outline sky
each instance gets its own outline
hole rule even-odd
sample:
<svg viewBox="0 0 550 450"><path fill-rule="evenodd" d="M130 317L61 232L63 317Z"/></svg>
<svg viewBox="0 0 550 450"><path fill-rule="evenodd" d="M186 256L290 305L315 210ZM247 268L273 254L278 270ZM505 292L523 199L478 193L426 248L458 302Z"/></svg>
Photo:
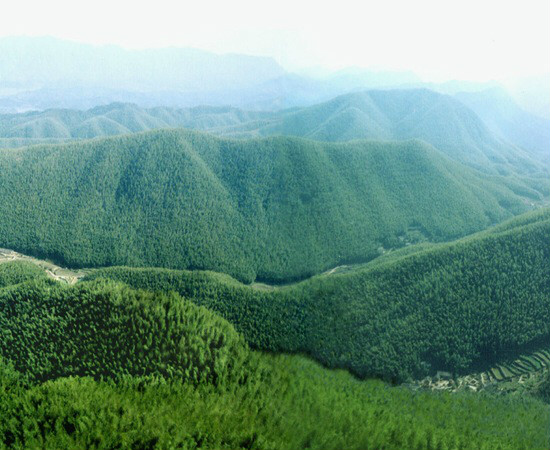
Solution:
<svg viewBox="0 0 550 450"><path fill-rule="evenodd" d="M451 1L420 0L334 1L287 0L267 1L256 0L194 1L157 0L150 2L123 0L54 0L42 1L19 0L3 3L0 18L0 36L51 36L98 45L112 44L133 49L163 47L193 47L220 53L241 53L274 57L287 70L298 71L313 67L336 70L351 66L382 70L411 70L427 81L443 81L449 79L484 81L494 79L499 80L550 73L550 0L473 0Z"/></svg>

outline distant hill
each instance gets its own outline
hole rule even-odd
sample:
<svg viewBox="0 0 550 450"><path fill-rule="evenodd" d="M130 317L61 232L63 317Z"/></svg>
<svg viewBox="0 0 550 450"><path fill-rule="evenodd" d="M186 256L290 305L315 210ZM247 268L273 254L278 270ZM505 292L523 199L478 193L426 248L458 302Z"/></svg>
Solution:
<svg viewBox="0 0 550 450"><path fill-rule="evenodd" d="M6 139L24 139L23 144L30 144L34 138L40 143L45 139L82 139L132 133L154 129L182 127L214 131L239 124L266 120L274 118L274 113L247 111L229 107L197 107L185 109L178 109L163 107L145 109L133 104L114 103L104 106L100 106L84 111L65 109L53 109L40 112L29 112L22 114L8 114L0 115L0 137Z"/></svg>
<svg viewBox="0 0 550 450"><path fill-rule="evenodd" d="M283 114L269 125L259 125L257 132L261 135L279 134L300 136L323 141L346 141L354 139L401 139L418 138L427 141L454 159L483 171L506 173L516 169L524 172L537 171L537 164L531 160L530 155L493 136L482 121L474 112L452 97L424 89L403 90L369 91L344 95L324 103Z"/></svg>
<svg viewBox="0 0 550 450"><path fill-rule="evenodd" d="M51 110L12 115L0 115L0 139L12 139L1 147L13 146L14 138L36 139L53 138L87 138L123 134L160 128L183 127L203 130L230 137L242 138L277 135L299 136L320 141L338 142L359 139L394 140L421 139L433 145L453 159L487 173L530 175L547 178L548 170L545 164L544 141L548 131L543 120L522 115L515 110L509 114L495 104L490 111L480 111L487 124L461 102L449 96L424 89L386 90L359 92L337 97L327 102L309 107L284 110L277 112L246 111L230 107L200 107L181 109L162 107L145 109L129 104L113 104L84 111L70 110ZM483 102L483 98L471 93L473 103ZM519 119L510 128L505 125L515 118ZM493 109L501 111L492 114Z"/></svg>
<svg viewBox="0 0 550 450"><path fill-rule="evenodd" d="M60 145L0 150L0 246L47 257L72 266L134 265L217 270L247 281L258 279L278 281L307 277L343 262L368 260L379 254L380 248L404 245L409 236L436 241L466 235L529 209L528 204L540 200L540 193L508 178L486 176L452 161L432 147L419 141L324 143L282 136L258 140L226 140L191 131L157 131L149 133Z"/></svg>
<svg viewBox="0 0 550 450"><path fill-rule="evenodd" d="M169 48L138 50L128 50L115 46L96 46L46 37L5 37L0 39L0 79L4 83L14 83L21 86L72 86L77 85L143 91L149 90L208 91L223 87L232 88L248 86L283 75L285 71L271 58L232 54L220 55L196 49L182 48Z"/></svg>
<svg viewBox="0 0 550 450"><path fill-rule="evenodd" d="M524 110L502 89L495 88L487 91L472 93L465 92L456 94L455 97L474 111L484 122L492 132L517 146L529 151L530 154L538 158L546 163L550 163L550 120L539 117Z"/></svg>

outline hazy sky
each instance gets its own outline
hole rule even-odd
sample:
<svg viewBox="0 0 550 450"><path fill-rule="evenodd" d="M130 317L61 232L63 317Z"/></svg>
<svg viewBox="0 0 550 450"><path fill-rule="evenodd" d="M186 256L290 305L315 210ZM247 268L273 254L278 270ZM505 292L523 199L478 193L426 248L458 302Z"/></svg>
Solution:
<svg viewBox="0 0 550 450"><path fill-rule="evenodd" d="M156 0L147 2L124 0L58 0L38 1L18 0L3 3L0 18L0 36L15 35L47 35L96 44L116 44L128 48L163 47L167 46L194 47L221 53L232 52L272 56L288 69L295 70L316 65L336 70L346 66L360 66L369 68L413 70L427 80L462 79L480 80L508 78L550 72L550 0L505 0L495 1L473 0L452 1L420 0L337 1L263 0L188 1Z"/></svg>

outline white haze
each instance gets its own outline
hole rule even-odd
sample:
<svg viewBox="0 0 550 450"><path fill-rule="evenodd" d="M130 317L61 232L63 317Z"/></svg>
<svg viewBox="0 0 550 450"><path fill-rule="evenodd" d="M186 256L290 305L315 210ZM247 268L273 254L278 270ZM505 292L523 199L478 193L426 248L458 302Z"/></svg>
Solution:
<svg viewBox="0 0 550 450"><path fill-rule="evenodd" d="M370 68L413 71L426 81L441 81L452 79L484 81L493 79L504 80L550 73L550 4L549 0L495 1L470 0L462 1L357 1L341 0L337 2L282 0L270 2L251 0L185 2L168 0L145 2L104 0L86 1L62 0L38 1L20 0L16 2L4 2L0 19L0 36L51 36L99 45L114 44L127 48L192 47L220 53L232 52L272 57L288 70L299 71L313 67L322 70L335 70L350 66Z"/></svg>

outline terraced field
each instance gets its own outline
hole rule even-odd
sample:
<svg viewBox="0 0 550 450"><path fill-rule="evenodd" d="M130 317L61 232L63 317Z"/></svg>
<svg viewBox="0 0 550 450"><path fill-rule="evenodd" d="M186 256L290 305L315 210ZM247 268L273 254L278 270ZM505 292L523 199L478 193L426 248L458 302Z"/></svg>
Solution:
<svg viewBox="0 0 550 450"><path fill-rule="evenodd" d="M523 384L532 379L538 377L550 369L550 351L545 348L534 353L520 356L519 358L506 365L499 365L483 372L468 375L454 379L445 377L427 377L419 381L411 383L411 387L425 389L450 391L454 392L463 390L480 391L485 389L502 383L515 382Z"/></svg>
<svg viewBox="0 0 550 450"><path fill-rule="evenodd" d="M537 352L529 355L524 355L507 365L503 365L492 368L488 371L481 374L486 376L489 382L496 381L505 381L527 375L533 372L536 372L550 368L550 352L547 350L541 350Z"/></svg>

